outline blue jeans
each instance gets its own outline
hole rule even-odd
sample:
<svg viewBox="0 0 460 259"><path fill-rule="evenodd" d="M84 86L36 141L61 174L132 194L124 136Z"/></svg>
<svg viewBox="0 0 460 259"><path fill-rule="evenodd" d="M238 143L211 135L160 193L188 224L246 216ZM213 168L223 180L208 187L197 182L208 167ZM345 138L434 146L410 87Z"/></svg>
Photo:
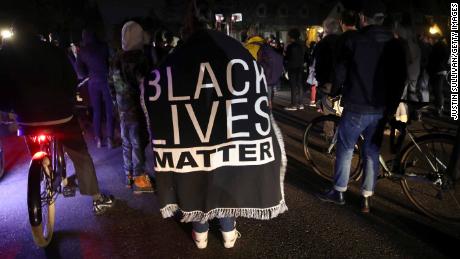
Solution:
<svg viewBox="0 0 460 259"><path fill-rule="evenodd" d="M131 172L135 176L141 175L145 173L145 149L147 145L147 135L144 123L136 122L126 122L120 115L120 126L121 130L122 146L124 164L124 168L125 172Z"/></svg>
<svg viewBox="0 0 460 259"><path fill-rule="evenodd" d="M338 191L343 192L347 190L350 172L351 163L354 149L360 135L362 134L364 138L364 143L362 147L362 153L364 173L364 177L362 187L362 192L363 196L367 197L372 195L379 172L379 155L382 137L382 120L383 114L366 114L349 111L345 108L339 124L336 152L336 157L334 181L334 189Z"/></svg>
<svg viewBox="0 0 460 259"><path fill-rule="evenodd" d="M229 218L220 218L219 221L221 227L221 231L226 232L232 231L235 227L235 218L231 217L227 217ZM209 223L207 222L203 224L199 222L192 222L192 226L194 231L198 233L202 233L208 231L209 229Z"/></svg>

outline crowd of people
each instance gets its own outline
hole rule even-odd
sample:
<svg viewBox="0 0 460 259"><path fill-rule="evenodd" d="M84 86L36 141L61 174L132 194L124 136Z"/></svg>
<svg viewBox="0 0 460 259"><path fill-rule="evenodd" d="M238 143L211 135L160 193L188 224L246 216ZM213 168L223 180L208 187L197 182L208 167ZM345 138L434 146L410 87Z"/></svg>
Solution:
<svg viewBox="0 0 460 259"><path fill-rule="evenodd" d="M364 179L362 187L363 212L369 212L378 172L378 159L384 122L396 113L399 120L407 121L407 104L400 99L427 103L428 84L433 87L437 112L443 113L449 54L446 43L440 35L418 40L407 20L392 28L384 27L385 9L379 0L364 1L361 12L345 10L340 19L328 18L323 23L324 32L321 39L307 47L301 39L301 31L296 28L289 30L286 48L274 35L265 40L254 27L249 28L247 38L240 42L212 29L212 12L206 1L192 1L181 32L181 40L176 43L171 32L161 32L154 44L139 22L130 20L123 25L120 51L112 51L89 27L83 31L81 44L70 44L67 57L62 50L40 39L32 21L23 21L15 25L17 38L13 44L5 44L0 51L1 110L16 112L20 126L53 126L60 132L65 149L74 163L81 194L93 196L95 213L103 213L114 204L114 196L99 193L95 169L74 113L76 85L86 79L93 114L92 123L96 147L116 148L115 132L117 117L120 124L125 185L137 193L152 193L156 189L163 218L180 213L183 222L193 222L193 238L198 248L206 248L209 225L208 220L219 218L225 247L232 248L240 235L236 228L236 217L271 219L288 210L284 198L283 183L286 161L283 141L278 128L271 115L274 94L280 87L282 75L287 72L291 94L291 104L284 109L292 111L305 109L303 98L305 89L310 88L310 105L322 108L317 102L325 96L342 95L343 112L338 131L335 176L332 188L317 197L324 201L344 204L354 146L360 135L364 136ZM156 174L154 187L146 167L146 147L151 144Z"/></svg>

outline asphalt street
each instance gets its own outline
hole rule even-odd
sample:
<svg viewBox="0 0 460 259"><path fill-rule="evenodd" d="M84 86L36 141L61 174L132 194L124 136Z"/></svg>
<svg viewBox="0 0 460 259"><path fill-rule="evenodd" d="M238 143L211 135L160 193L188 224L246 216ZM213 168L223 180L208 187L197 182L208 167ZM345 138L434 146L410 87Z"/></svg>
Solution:
<svg viewBox="0 0 460 259"><path fill-rule="evenodd" d="M275 105L275 116L284 134L288 155L288 169L285 185L285 194L289 211L276 219L269 221L238 219L237 226L242 236L232 250L223 247L218 226L213 222L207 250L198 250L192 240L190 224L181 224L178 219L161 219L157 201L154 194L135 195L124 187L121 148L110 150L106 148L97 149L88 129L86 136L88 145L95 164L101 189L116 196L117 202L112 210L101 216L93 216L91 198L78 195L72 198L59 197L57 201L55 234L50 246L45 249L37 248L33 243L28 222L26 199L27 174L30 157L27 152L23 139L12 136L3 137L7 161L7 173L0 183L0 259L19 258L215 258L219 257L252 258L458 258L458 245L460 241L460 227L434 221L420 213L405 197L399 184L386 180L379 181L370 215L362 215L359 205L359 184L353 183L346 195L347 205L339 206L320 202L314 194L330 184L317 176L305 161L301 144L304 124L318 115L312 107L302 111L286 113L280 109L287 101L279 96ZM150 154L148 164L152 167L152 159Z"/></svg>

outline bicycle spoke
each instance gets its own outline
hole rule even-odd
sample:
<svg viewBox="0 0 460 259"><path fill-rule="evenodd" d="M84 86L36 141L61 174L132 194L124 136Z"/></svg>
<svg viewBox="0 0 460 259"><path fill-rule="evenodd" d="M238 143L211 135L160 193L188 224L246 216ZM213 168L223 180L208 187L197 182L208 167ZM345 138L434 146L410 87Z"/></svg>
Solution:
<svg viewBox="0 0 460 259"><path fill-rule="evenodd" d="M404 181L401 182L406 194L415 205L429 216L440 220L460 222L460 193L456 191L460 186L449 177L446 173L446 165L450 157L453 147L454 142L450 136L442 135L437 134L432 136L428 135L416 140L414 138L412 146L406 149L402 156L401 163L405 172L404 177Z"/></svg>

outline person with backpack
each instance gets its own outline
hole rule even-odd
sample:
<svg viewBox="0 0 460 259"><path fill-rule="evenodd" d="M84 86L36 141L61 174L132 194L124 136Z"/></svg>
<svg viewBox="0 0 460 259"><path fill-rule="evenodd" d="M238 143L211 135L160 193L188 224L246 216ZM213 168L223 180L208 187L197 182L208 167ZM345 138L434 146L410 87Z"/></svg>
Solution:
<svg viewBox="0 0 460 259"><path fill-rule="evenodd" d="M284 70L283 61L283 57L272 47L267 43L263 43L257 54L257 59L259 63L263 68L267 81L267 86L269 101L269 107L272 108L273 99L276 90L279 86L281 76Z"/></svg>
<svg viewBox="0 0 460 259"><path fill-rule="evenodd" d="M260 49L265 43L265 42L264 38L258 35L256 27L253 25L249 28L248 33L248 38L245 43L244 46L250 53L253 57L254 59L258 60L258 53Z"/></svg>

